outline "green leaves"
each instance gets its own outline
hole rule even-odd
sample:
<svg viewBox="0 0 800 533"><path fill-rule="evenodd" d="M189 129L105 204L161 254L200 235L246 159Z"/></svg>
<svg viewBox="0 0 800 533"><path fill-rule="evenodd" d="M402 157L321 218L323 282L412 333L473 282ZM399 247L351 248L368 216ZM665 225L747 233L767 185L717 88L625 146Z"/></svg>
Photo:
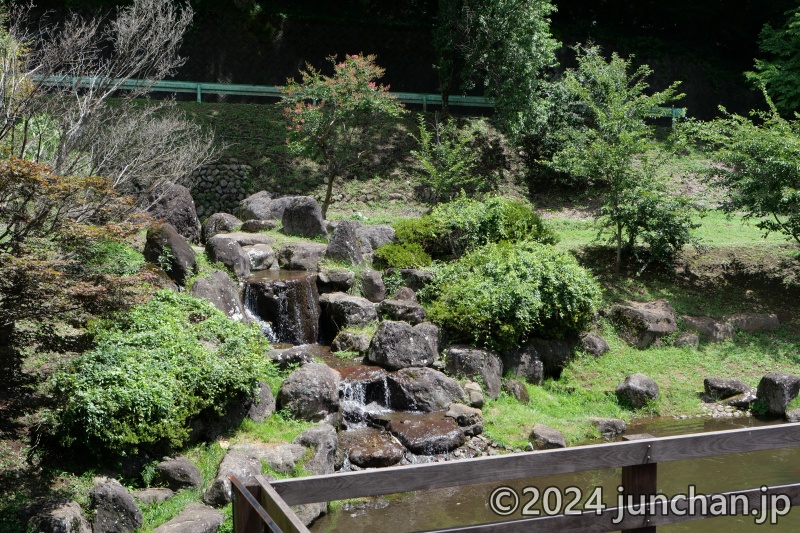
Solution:
<svg viewBox="0 0 800 533"><path fill-rule="evenodd" d="M746 77L757 86L765 88L773 97L777 108L782 112L788 114L800 109L800 53L800 6L786 13L787 20L783 27L778 30L767 24L761 32L759 46L762 52L766 53L771 58L767 59L755 60L755 72L745 72Z"/></svg>

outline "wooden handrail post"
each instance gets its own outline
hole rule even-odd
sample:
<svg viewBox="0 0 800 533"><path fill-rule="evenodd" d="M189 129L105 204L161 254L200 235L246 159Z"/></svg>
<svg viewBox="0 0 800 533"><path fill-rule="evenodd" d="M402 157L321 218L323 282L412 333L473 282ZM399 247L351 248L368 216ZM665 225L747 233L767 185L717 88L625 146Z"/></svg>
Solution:
<svg viewBox="0 0 800 533"><path fill-rule="evenodd" d="M657 493L657 463L650 463L651 457L651 445L647 445L647 454L643 459L643 464L622 467L621 484L624 506L632 502L635 506L641 502L646 504L650 501L650 497ZM656 533L656 527L645 525L639 528L623 530L623 533ZM643 438L653 438L647 434L640 435L629 435L624 440L639 440ZM649 524L648 514L642 517L643 524Z"/></svg>

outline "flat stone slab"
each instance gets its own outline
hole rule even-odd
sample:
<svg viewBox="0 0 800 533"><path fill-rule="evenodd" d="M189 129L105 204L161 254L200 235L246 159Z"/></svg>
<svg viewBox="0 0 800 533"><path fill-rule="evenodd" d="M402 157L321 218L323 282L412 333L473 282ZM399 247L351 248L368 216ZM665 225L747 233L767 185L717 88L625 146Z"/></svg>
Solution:
<svg viewBox="0 0 800 533"><path fill-rule="evenodd" d="M404 413L395 413L389 416L389 420L386 426L387 430L397 437L400 442L413 453L424 455L435 455L449 452L464 444L466 437L453 418L446 417L442 411L428 414Z"/></svg>
<svg viewBox="0 0 800 533"><path fill-rule="evenodd" d="M224 520L222 512L198 503L189 503L180 514L168 522L154 529L152 533L216 533Z"/></svg>
<svg viewBox="0 0 800 533"><path fill-rule="evenodd" d="M346 454L351 463L362 468L387 467L398 463L402 460L405 450L402 444L387 431L371 428L359 428L340 433L339 446Z"/></svg>

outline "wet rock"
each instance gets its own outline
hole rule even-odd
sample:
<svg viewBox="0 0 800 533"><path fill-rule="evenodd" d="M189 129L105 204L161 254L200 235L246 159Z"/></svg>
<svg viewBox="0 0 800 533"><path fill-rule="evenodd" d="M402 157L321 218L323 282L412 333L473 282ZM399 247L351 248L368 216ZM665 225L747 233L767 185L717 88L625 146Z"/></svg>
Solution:
<svg viewBox="0 0 800 533"><path fill-rule="evenodd" d="M477 436L483 432L483 419L481 409L471 407L460 403L453 403L445 414L445 416L454 419L466 436Z"/></svg>
<svg viewBox="0 0 800 533"><path fill-rule="evenodd" d="M327 423L322 423L307 430L301 434L294 440L294 444L298 444L314 450L314 455L304 463L305 468L312 473L316 475L332 474L334 472L336 451L338 446L338 438L336 430L333 426Z"/></svg>
<svg viewBox="0 0 800 533"><path fill-rule="evenodd" d="M524 380L532 384L540 385L544 379L544 365L540 358L538 352L531 346L527 345L520 348L510 350L502 354L502 359L504 371L510 375Z"/></svg>
<svg viewBox="0 0 800 533"><path fill-rule="evenodd" d="M281 268L289 270L298 270L317 271L320 263L324 256L327 248L326 244L311 242L293 242L284 244L279 248L278 255L278 261Z"/></svg>
<svg viewBox="0 0 800 533"><path fill-rule="evenodd" d="M415 367L402 369L388 376L388 381L392 407L399 410L430 412L445 410L453 403L465 403L467 399L466 394L457 381L436 370L425 367Z"/></svg>
<svg viewBox="0 0 800 533"><path fill-rule="evenodd" d="M324 269L320 271L317 280L317 286L320 294L331 293L336 292L345 293L353 286L355 279L355 273L346 269Z"/></svg>
<svg viewBox="0 0 800 533"><path fill-rule="evenodd" d="M482 390L479 384L472 382L467 382L464 386L464 391L468 398L468 402L470 406L477 408L482 408L485 402Z"/></svg>
<svg viewBox="0 0 800 533"><path fill-rule="evenodd" d="M246 288L246 299L248 308L259 318L270 323L273 335L278 341L298 345L314 343L318 341L321 309L315 274L305 273L288 273L292 275L278 275L286 273L265 273L269 276L261 275L248 281Z"/></svg>
<svg viewBox="0 0 800 533"><path fill-rule="evenodd" d="M155 503L162 503L174 496L175 492L167 488L146 488L148 489L136 490L131 493L135 500L144 505L151 505Z"/></svg>
<svg viewBox="0 0 800 533"><path fill-rule="evenodd" d="M675 310L666 300L657 300L645 303L637 302L632 302L627 305L614 305L608 313L611 320L619 329L621 337L629 343L641 349L646 348L655 343L665 336L677 331L677 324Z"/></svg>
<svg viewBox="0 0 800 533"><path fill-rule="evenodd" d="M277 267L276 254L272 246L265 244L257 244L250 246L242 246L249 259L250 267L250 271L255 271L268 270Z"/></svg>
<svg viewBox="0 0 800 533"><path fill-rule="evenodd" d="M630 374L616 389L616 394L619 399L627 402L635 409L641 408L649 402L657 399L659 392L658 386L654 380L642 374Z"/></svg>
<svg viewBox="0 0 800 533"><path fill-rule="evenodd" d="M216 477L205 492L203 498L205 503L214 507L219 507L230 503L232 498L230 476L236 476L246 486L256 485L255 476L261 474L261 462L256 458L234 450L230 450L225 455L218 468Z"/></svg>
<svg viewBox="0 0 800 533"><path fill-rule="evenodd" d="M238 279L244 279L250 275L250 259L248 255L237 241L232 239L226 238L226 234L218 234L208 240L206 247L206 251L211 262L220 262L228 268L232 270Z"/></svg>
<svg viewBox="0 0 800 533"><path fill-rule="evenodd" d="M752 387L742 381L733 379L725 379L710 377L704 379L704 388L706 395L715 400L727 399L748 392Z"/></svg>
<svg viewBox="0 0 800 533"><path fill-rule="evenodd" d="M707 342L721 342L733 338L734 332L733 326L728 323L716 320L710 317L681 315L686 328L697 333L701 339Z"/></svg>
<svg viewBox="0 0 800 533"><path fill-rule="evenodd" d="M359 428L340 433L339 446L344 452L351 463L361 468L377 468L391 466L400 462L403 458L405 449L399 441L386 431L372 428Z"/></svg>
<svg viewBox="0 0 800 533"><path fill-rule="evenodd" d="M608 352L610 348L608 344L602 336L593 332L585 333L581 338L581 349L585 352L593 356L598 357Z"/></svg>
<svg viewBox="0 0 800 533"><path fill-rule="evenodd" d="M363 356L367 354L370 345L371 337L365 333L355 333L347 331L342 331L337 334L331 345L331 352L337 352L346 351L351 352L355 352Z"/></svg>
<svg viewBox="0 0 800 533"><path fill-rule="evenodd" d="M379 324L376 332L371 341L367 356L369 361L391 370L395 370L408 367L426 366L432 364L436 358L430 343L421 330L415 329L405 322L384 321Z"/></svg>
<svg viewBox="0 0 800 533"><path fill-rule="evenodd" d="M588 419L598 430L603 437L610 438L620 435L626 431L627 427L625 422L619 419L601 418L592 417Z"/></svg>
<svg viewBox="0 0 800 533"><path fill-rule="evenodd" d="M254 233L269 231L277 228L278 224L277 220L267 219L262 220L254 219L243 221L240 229L245 232Z"/></svg>
<svg viewBox="0 0 800 533"><path fill-rule="evenodd" d="M416 303L408 301L394 300L383 300L379 305L379 312L382 317L389 320L404 321L414 325L424 322L426 319L426 313L424 308L420 305Z"/></svg>
<svg viewBox="0 0 800 533"><path fill-rule="evenodd" d="M130 493L117 480L110 478L96 478L91 493L91 506L95 513L92 525L93 533L115 533L132 532L142 526L143 520L142 514Z"/></svg>
<svg viewBox="0 0 800 533"><path fill-rule="evenodd" d="M83 515L79 504L73 501L57 500L51 500L42 504L28 522L30 530L39 533L90 533L91 529L89 523Z"/></svg>
<svg viewBox="0 0 800 533"><path fill-rule="evenodd" d="M215 213L206 219L202 225L202 236L203 242L207 242L211 238L216 235L222 233L228 233L239 229L242 225L242 221L233 215L226 213Z"/></svg>
<svg viewBox="0 0 800 533"><path fill-rule="evenodd" d="M393 297L394 300L401 301L405 301L417 303L418 302L415 291L408 287L403 286L398 288L398 289Z"/></svg>
<svg viewBox="0 0 800 533"><path fill-rule="evenodd" d="M265 463L271 468L277 472L286 474L290 474L294 469L297 461L301 459L305 453L305 449L301 444L285 443L254 443L250 444L241 444L232 446L231 450L239 452L244 455L249 457L253 457Z"/></svg>
<svg viewBox="0 0 800 533"><path fill-rule="evenodd" d="M239 296L239 291L237 285L230 278L226 272L219 270L213 270L205 276L195 280L189 292L194 297L205 299L230 318L240 320L244 318L244 311L242 303Z"/></svg>
<svg viewBox="0 0 800 533"><path fill-rule="evenodd" d="M189 191L186 187L166 180L162 185L149 195L148 200L150 206L147 210L148 214L158 221L168 223L182 236L191 242L200 243L201 227L195 207L194 201Z"/></svg>
<svg viewBox="0 0 800 533"><path fill-rule="evenodd" d="M450 452L465 443L465 436L454 420L439 412L427 414L397 413L387 424L386 428L412 453L423 455L432 455Z"/></svg>
<svg viewBox="0 0 800 533"><path fill-rule="evenodd" d="M254 422L264 422L271 414L275 412L276 405L276 401L268 384L263 381L259 381L254 400L248 400L248 405L246 417Z"/></svg>
<svg viewBox="0 0 800 533"><path fill-rule="evenodd" d="M699 346L699 337L696 333L682 332L678 336L673 342L673 346L678 347Z"/></svg>
<svg viewBox="0 0 800 533"><path fill-rule="evenodd" d="M378 303L382 301L386 298L386 288L383 282L381 274L379 272L369 269L364 269L361 273L361 286L364 297L371 301L371 302Z"/></svg>
<svg viewBox="0 0 800 533"><path fill-rule="evenodd" d="M282 408L287 408L294 418L313 421L323 420L328 414L337 412L339 408L339 391L340 375L328 366L318 363L308 363L294 372L284 380L279 393L279 403Z"/></svg>
<svg viewBox="0 0 800 533"><path fill-rule="evenodd" d="M160 484L164 484L172 490L177 491L184 488L192 488L201 485L203 481L201 472L189 459L183 456L179 456L168 460L163 461L157 464L156 469L156 475Z"/></svg>
<svg viewBox="0 0 800 533"><path fill-rule="evenodd" d="M752 405L757 399L757 388L750 388L747 392L733 397L727 400L725 404L738 409L750 409Z"/></svg>
<svg viewBox="0 0 800 533"><path fill-rule="evenodd" d="M751 313L739 313L724 317L724 320L737 329L750 333L769 331L775 331L780 328L780 324L777 315L773 314Z"/></svg>
<svg viewBox="0 0 800 533"><path fill-rule="evenodd" d="M216 533L224 521L224 516L221 512L214 509L198 503L189 503L176 517L164 524L154 529L152 533Z"/></svg>
<svg viewBox="0 0 800 533"><path fill-rule="evenodd" d="M286 349L272 349L267 352L267 356L282 370L285 370L291 366L296 365L301 366L313 362L315 353L316 345L301 345Z"/></svg>
<svg viewBox="0 0 800 533"><path fill-rule="evenodd" d="M500 391L501 379L503 372L502 363L499 356L492 352L465 345L453 345L446 349L446 368L449 374L453 375L482 380L486 392L490 398L497 399Z"/></svg>
<svg viewBox="0 0 800 533"><path fill-rule="evenodd" d="M529 439L536 449L542 450L549 449L566 448L566 442L563 434L557 430L542 424L535 424L535 425L529 437Z"/></svg>
<svg viewBox="0 0 800 533"><path fill-rule="evenodd" d="M347 328L365 326L378 320L377 311L374 304L365 298L353 296L342 292L322 294L319 299L321 309L320 334L323 339L328 340L335 338L339 331Z"/></svg>
<svg viewBox="0 0 800 533"><path fill-rule="evenodd" d="M757 398L765 403L768 410L768 414L775 416L784 416L788 404L795 399L800 391L800 378L792 374L780 373L771 373L762 377L757 389Z"/></svg>
<svg viewBox="0 0 800 533"><path fill-rule="evenodd" d="M196 272L197 267L196 263L195 252L182 236L169 224L165 223L159 226L153 226L148 230L143 254L145 259L150 263L161 267L171 279L181 286L185 285L186 281Z"/></svg>
<svg viewBox="0 0 800 533"><path fill-rule="evenodd" d="M320 207L316 200L312 197L308 196L297 196L282 199L285 203L281 219L282 219L283 232L289 235L295 235L307 238L311 238L319 236L326 236L327 232Z"/></svg>
<svg viewBox="0 0 800 533"><path fill-rule="evenodd" d="M521 381L514 379L507 379L502 384L502 390L504 391L521 403L526 404L530 402L530 397L526 387Z"/></svg>
<svg viewBox="0 0 800 533"><path fill-rule="evenodd" d="M364 259L361 252L356 231L360 224L353 221L341 221L336 227L331 235L326 253L326 257L333 260L346 262L350 264L357 265L364 264Z"/></svg>

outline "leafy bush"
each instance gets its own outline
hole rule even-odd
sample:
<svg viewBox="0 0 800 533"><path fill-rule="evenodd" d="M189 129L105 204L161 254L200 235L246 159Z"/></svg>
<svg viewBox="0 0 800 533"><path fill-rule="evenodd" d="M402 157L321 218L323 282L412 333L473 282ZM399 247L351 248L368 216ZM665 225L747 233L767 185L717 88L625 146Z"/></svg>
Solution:
<svg viewBox="0 0 800 533"><path fill-rule="evenodd" d="M430 214L417 219L402 221L395 226L397 239L402 243L418 243L431 255L440 258L448 258L459 257L467 251L488 243L506 241L514 242L523 241L531 241L554 245L558 240L556 235L545 225L528 202L496 196L491 196L481 201L462 196L454 201L436 206Z"/></svg>
<svg viewBox="0 0 800 533"><path fill-rule="evenodd" d="M54 376L52 389L56 406L49 414L56 434L64 445L80 444L100 453L124 455L144 449L153 450L183 445L189 436L189 421L204 412L222 413L231 401L252 394L258 380L276 375L263 356L266 341L257 329L228 319L206 301L164 290L158 292L149 303L133 308L128 314L101 321L94 326L95 348L83 354Z"/></svg>
<svg viewBox="0 0 800 533"><path fill-rule="evenodd" d="M375 262L376 266L383 268L416 268L429 266L432 261L431 256L417 243L395 243L382 246L377 249L374 254Z"/></svg>
<svg viewBox="0 0 800 533"><path fill-rule="evenodd" d="M570 332L580 330L594 315L600 296L600 288L590 273L578 265L575 259L567 253L539 243L527 242L491 244L467 253L458 260L444 264L436 264L433 283L420 292L420 297L432 301L428 315L436 322L445 327L454 340L474 342L494 347L510 347L518 345L531 335L560 337Z"/></svg>

